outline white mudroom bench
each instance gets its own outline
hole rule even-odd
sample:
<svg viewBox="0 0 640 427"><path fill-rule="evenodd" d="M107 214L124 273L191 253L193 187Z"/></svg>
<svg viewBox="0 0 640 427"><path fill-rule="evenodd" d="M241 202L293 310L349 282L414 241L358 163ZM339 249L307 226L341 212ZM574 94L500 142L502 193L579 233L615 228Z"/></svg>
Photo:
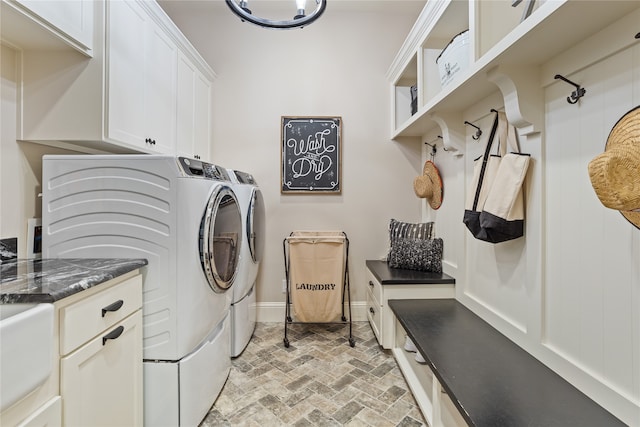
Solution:
<svg viewBox="0 0 640 427"><path fill-rule="evenodd" d="M425 417L431 426L552 426L609 427L626 425L463 305L454 299L404 299L387 301L396 319L395 345L392 351ZM426 363L416 361L416 353L405 350L405 339L408 335Z"/></svg>

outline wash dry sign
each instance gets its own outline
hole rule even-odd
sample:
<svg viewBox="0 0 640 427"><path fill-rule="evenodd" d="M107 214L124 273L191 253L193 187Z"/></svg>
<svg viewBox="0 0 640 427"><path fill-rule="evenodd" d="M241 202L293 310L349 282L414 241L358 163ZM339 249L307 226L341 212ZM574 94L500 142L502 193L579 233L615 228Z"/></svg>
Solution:
<svg viewBox="0 0 640 427"><path fill-rule="evenodd" d="M281 193L324 193L339 194L341 190L341 128L342 122L341 117L282 117L281 160Z"/></svg>

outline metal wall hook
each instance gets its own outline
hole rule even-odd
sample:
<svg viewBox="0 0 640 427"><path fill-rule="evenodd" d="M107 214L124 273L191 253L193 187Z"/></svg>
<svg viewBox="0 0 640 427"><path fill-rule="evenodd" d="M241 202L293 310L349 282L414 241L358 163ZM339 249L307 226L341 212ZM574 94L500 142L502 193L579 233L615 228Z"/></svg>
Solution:
<svg viewBox="0 0 640 427"><path fill-rule="evenodd" d="M464 121L464 124L474 127L476 130L476 131L474 136L471 137L475 140L478 140L482 134L482 130L477 126L467 121Z"/></svg>
<svg viewBox="0 0 640 427"><path fill-rule="evenodd" d="M436 144L438 140L439 139L434 139L436 140L431 141L431 143L427 142L424 143L432 148L431 155L432 159L434 157L437 151ZM441 135L436 138L442 139ZM446 149L445 150L446 152Z"/></svg>
<svg viewBox="0 0 640 427"><path fill-rule="evenodd" d="M442 136L438 135L435 139L430 142L425 142L425 144L430 146L434 148L438 141L443 139Z"/></svg>
<svg viewBox="0 0 640 427"><path fill-rule="evenodd" d="M567 102L571 104L576 104L580 98L584 96L586 92L586 89L562 76L563 75L556 74L553 79L560 79L574 86L577 89L567 98Z"/></svg>

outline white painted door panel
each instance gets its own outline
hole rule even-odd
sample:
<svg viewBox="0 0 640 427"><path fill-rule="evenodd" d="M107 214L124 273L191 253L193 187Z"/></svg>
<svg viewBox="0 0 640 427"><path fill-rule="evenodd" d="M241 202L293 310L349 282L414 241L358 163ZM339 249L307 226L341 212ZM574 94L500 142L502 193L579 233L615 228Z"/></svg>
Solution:
<svg viewBox="0 0 640 427"><path fill-rule="evenodd" d="M64 425L85 426L142 426L142 383L143 379L141 363L142 359L142 314L140 310L118 324L123 331L117 338L104 340L105 335L118 328L109 329L71 354L61 359L61 393L63 397L63 413Z"/></svg>
<svg viewBox="0 0 640 427"><path fill-rule="evenodd" d="M135 146L144 146L145 132L144 100L145 68L144 64L145 30L145 13L137 3L126 1L114 1L108 3L108 29L109 33L107 50L108 70L108 113L107 124L109 137Z"/></svg>
<svg viewBox="0 0 640 427"><path fill-rule="evenodd" d="M145 140L148 138L152 140L152 148L158 152L167 153L175 153L176 123L176 93L177 47L161 29L149 19L145 36L145 69L144 92L145 130Z"/></svg>
<svg viewBox="0 0 640 427"><path fill-rule="evenodd" d="M43 20L52 34L68 42L82 52L91 55L93 47L93 23L94 1L90 0L51 0L47 1L39 0L14 0L14 2L23 6L29 15L35 14L34 21L38 21ZM29 31L28 27L25 32Z"/></svg>
<svg viewBox="0 0 640 427"><path fill-rule="evenodd" d="M199 155L203 160L211 161L210 155L211 149L211 126L212 118L210 117L211 111L211 82L206 79L201 73L197 72L195 76L194 85L194 137L195 153Z"/></svg>
<svg viewBox="0 0 640 427"><path fill-rule="evenodd" d="M177 109L176 114L177 120L176 124L177 132L176 148L178 156L194 157L194 117L194 87L195 67L183 54L178 55L177 70L177 90L176 94L177 100Z"/></svg>
<svg viewBox="0 0 640 427"><path fill-rule="evenodd" d="M481 306L485 310L520 331L526 332L526 318L528 301L527 290L525 285L526 271L526 237L497 244L493 244L475 239L465 227L467 240L466 251L466 259L468 276L464 290L465 296ZM474 159L483 155L494 119L494 114L488 114L474 123L485 131L479 141L471 140L472 133L468 133L467 150L464 157L467 179L469 183L472 175ZM497 141L493 141L491 153L496 153ZM488 112L496 105L488 105L481 110ZM467 185L466 192L475 191ZM462 213L458 219L462 224Z"/></svg>
<svg viewBox="0 0 640 427"><path fill-rule="evenodd" d="M547 125L545 168L546 198L546 274L544 282L543 342L560 356L620 394L636 401L640 400L640 368L637 362L640 334L638 315L640 310L639 239L640 232L625 220L618 212L604 207L597 198L590 182L587 168L590 161L604 150L607 137L614 124L629 110L640 103L639 87L640 48L636 46L623 51L570 76L587 89L586 95L576 106L566 103L567 85L559 83L550 86L546 91Z"/></svg>

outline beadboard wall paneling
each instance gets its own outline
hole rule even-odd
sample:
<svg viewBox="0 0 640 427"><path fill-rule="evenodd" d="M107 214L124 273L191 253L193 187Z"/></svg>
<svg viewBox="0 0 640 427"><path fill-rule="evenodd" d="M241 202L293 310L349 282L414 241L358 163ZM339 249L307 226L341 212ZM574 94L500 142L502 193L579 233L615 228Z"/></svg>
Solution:
<svg viewBox="0 0 640 427"><path fill-rule="evenodd" d="M459 261L464 260L464 246L455 244L455 242L464 241L464 231L460 226L462 219L462 213L464 209L464 201L456 195L461 193L464 188L464 156L457 156L443 149L442 140L436 132L423 138L423 149L422 164L428 160L432 160L438 169L443 183L443 202L438 210L432 210L425 199L420 199L424 213L423 221L435 221L435 236L444 239L443 271L456 278L461 278L464 272L463 263L461 266ZM432 158L432 146L436 146L436 153Z"/></svg>
<svg viewBox="0 0 640 427"><path fill-rule="evenodd" d="M601 61L570 77L588 90L577 106L566 103L568 86L557 83L546 89L546 147L545 166L546 202L545 263L543 317L543 344L558 355L620 396L636 403L640 402L640 325L637 317L640 310L640 277L638 273L640 232L630 224L616 211L604 207L597 198L591 185L587 169L589 161L603 151L610 130L621 116L640 103L638 71L640 67L640 46L634 46Z"/></svg>
<svg viewBox="0 0 640 427"><path fill-rule="evenodd" d="M465 254L468 275L461 298L466 299L468 304L473 304L476 308L502 321L509 328L514 328L520 333L526 334L527 328L526 308L528 301L526 290L526 239L519 239L499 244L493 244L475 239L465 227L467 241ZM465 198L476 190L470 187L475 160L483 155L490 135L495 114L490 112L491 108L503 109L500 104L486 102L481 110L482 116L472 117L470 121L483 130L483 134L477 141L471 137L476 131L470 127L467 142L467 152L465 158L465 172L467 184ZM491 153L497 153L497 136L492 145Z"/></svg>

